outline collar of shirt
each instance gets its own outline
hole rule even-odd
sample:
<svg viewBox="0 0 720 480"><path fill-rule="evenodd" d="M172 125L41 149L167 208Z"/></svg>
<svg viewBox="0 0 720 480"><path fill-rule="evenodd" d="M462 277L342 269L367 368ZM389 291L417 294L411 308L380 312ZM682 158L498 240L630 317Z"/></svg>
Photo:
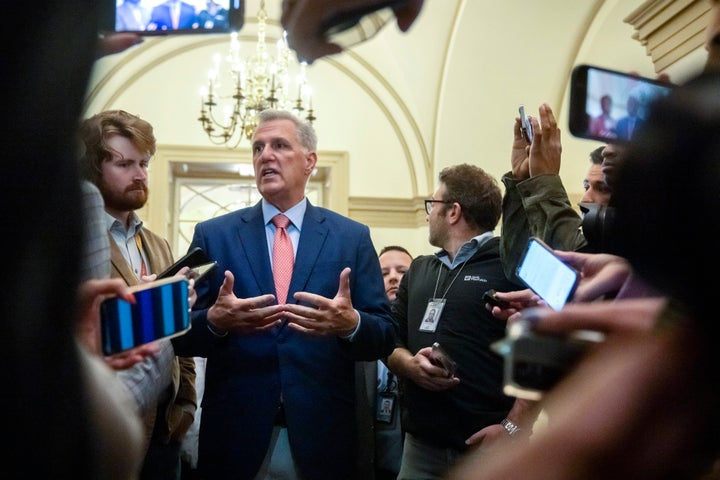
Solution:
<svg viewBox="0 0 720 480"><path fill-rule="evenodd" d="M290 219L291 223L287 228L287 232L292 241L295 255L297 254L297 249L304 216L307 208L307 199L303 198L300 202L284 212L280 212L277 208L264 199L261 201L267 241L268 245L270 258L272 258L272 249L274 241L275 226L272 223L272 218L279 213L282 213Z"/></svg>
<svg viewBox="0 0 720 480"><path fill-rule="evenodd" d="M130 225L127 229L122 222L106 212L105 213L105 219L108 230L123 256L128 265L133 269L138 279L140 278L142 269L143 262L149 265L146 251L141 252L134 237L142 229L143 223L134 211L130 213Z"/></svg>
<svg viewBox="0 0 720 480"><path fill-rule="evenodd" d="M486 232L472 238L463 244L459 249L453 261L450 261L448 252L445 250L441 250L435 253L436 257L451 270L460 265L476 253L481 246L494 237L494 232Z"/></svg>
<svg viewBox="0 0 720 480"><path fill-rule="evenodd" d="M143 223L134 211L130 213L130 227L126 229L124 224L122 223L118 219L106 212L105 213L105 218L108 231L112 232L121 233L127 239L134 237L142 229Z"/></svg>
<svg viewBox="0 0 720 480"><path fill-rule="evenodd" d="M307 199L303 198L300 202L284 212L280 212L277 208L262 198L262 208L264 221L265 225L272 225L271 221L274 216L280 213L282 213L290 219L291 224L288 228L289 231L294 227L301 232L303 219L307 208Z"/></svg>

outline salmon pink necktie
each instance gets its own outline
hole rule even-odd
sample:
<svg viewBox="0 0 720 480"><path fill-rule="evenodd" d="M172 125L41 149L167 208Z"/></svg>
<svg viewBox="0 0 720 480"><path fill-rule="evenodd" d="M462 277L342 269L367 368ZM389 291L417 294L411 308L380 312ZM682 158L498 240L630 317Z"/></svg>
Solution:
<svg viewBox="0 0 720 480"><path fill-rule="evenodd" d="M289 218L282 214L279 214L271 219L276 228L274 239L272 258L272 266L278 304L284 304L286 303L294 261L294 255L292 242L286 230L290 222Z"/></svg>

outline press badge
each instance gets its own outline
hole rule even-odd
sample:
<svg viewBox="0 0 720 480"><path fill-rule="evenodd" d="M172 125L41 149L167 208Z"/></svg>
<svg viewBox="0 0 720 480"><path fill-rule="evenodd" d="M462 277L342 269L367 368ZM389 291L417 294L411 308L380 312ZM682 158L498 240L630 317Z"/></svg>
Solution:
<svg viewBox="0 0 720 480"><path fill-rule="evenodd" d="M396 396L394 393L388 392L380 392L377 397L376 406L376 421L389 424L392 423L396 402L395 403Z"/></svg>
<svg viewBox="0 0 720 480"><path fill-rule="evenodd" d="M422 321L419 328L419 331L426 332L435 332L443 309L446 301L444 298L436 298L429 301Z"/></svg>

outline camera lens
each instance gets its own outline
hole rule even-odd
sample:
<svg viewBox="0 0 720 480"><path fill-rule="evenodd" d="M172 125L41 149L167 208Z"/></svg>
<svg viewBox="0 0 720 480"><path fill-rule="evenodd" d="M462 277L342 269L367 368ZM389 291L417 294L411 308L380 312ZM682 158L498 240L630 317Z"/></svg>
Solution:
<svg viewBox="0 0 720 480"><path fill-rule="evenodd" d="M590 246L590 251L595 252L609 252L610 244L611 231L615 213L614 208L612 207L599 204L586 202L580 202L579 207L583 215L582 226L583 234L587 240Z"/></svg>

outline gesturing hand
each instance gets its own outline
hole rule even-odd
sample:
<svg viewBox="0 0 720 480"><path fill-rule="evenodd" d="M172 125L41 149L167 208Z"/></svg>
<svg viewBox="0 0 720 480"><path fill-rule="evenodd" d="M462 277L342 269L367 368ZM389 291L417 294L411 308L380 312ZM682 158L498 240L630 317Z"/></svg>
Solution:
<svg viewBox="0 0 720 480"><path fill-rule="evenodd" d="M298 301L315 306L313 307L294 304L284 304L285 316L289 321L289 326L297 330L320 335L331 335L346 336L353 332L357 326L359 317L352 304L350 286L350 268L346 267L340 274L338 291L335 297L331 299L319 295L306 292L296 292L293 297Z"/></svg>
<svg viewBox="0 0 720 480"><path fill-rule="evenodd" d="M274 295L269 294L243 299L238 298L233 292L234 282L234 275L226 269L223 283L219 291L217 299L213 306L208 310L207 319L215 330L224 331L235 331L247 333L266 329L280 323L283 316L283 305L272 305L275 299Z"/></svg>

